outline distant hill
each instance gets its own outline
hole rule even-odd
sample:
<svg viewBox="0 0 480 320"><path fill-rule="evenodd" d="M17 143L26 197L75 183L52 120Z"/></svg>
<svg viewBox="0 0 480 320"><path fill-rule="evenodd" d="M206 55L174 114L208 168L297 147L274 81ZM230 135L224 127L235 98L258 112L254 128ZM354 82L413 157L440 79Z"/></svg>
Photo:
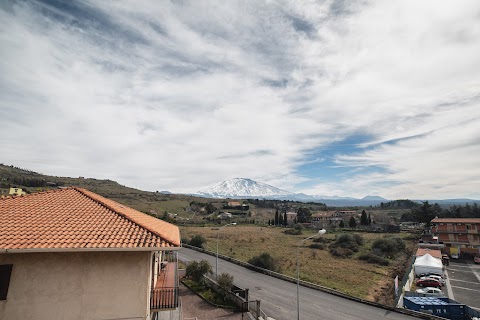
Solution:
<svg viewBox="0 0 480 320"><path fill-rule="evenodd" d="M80 177L76 178L51 176L39 173L26 169L0 164L0 195L7 195L9 187L21 187L28 193L47 190L59 187L76 186L88 189L110 199L117 201L144 212L161 214L165 211L189 217L190 213L186 211L192 201L202 202L221 201L226 198L236 198L240 199L257 198L294 201L299 202L312 202L323 203L331 207L378 206L382 203L387 204L389 200L376 196L367 196L361 199L349 197L310 195L299 193L295 194L263 183L243 178L238 178L234 181L220 183L210 189L210 193L207 189L197 194L188 195L178 194L173 194L168 191L152 192L139 190L121 185L114 181ZM438 203L443 205L472 203L480 201L469 199L448 199L444 200L427 200L431 203ZM406 208L412 207L411 203L421 203L423 200L397 200L406 201L410 203L394 203L391 207ZM204 198L212 198L210 201Z"/></svg>
<svg viewBox="0 0 480 320"><path fill-rule="evenodd" d="M372 201L390 201L382 197L378 196L366 196L361 199L361 200Z"/></svg>
<svg viewBox="0 0 480 320"><path fill-rule="evenodd" d="M43 191L60 187L76 186L84 188L143 212L150 213L154 212L161 214L166 211L179 214L185 214L184 209L188 207L191 201L205 201L204 199L185 195L172 194L165 192L149 192L127 187L111 180L102 180L91 178L78 177L78 178L50 176L17 167L0 164L0 193L7 196L9 187L20 187L28 193Z"/></svg>

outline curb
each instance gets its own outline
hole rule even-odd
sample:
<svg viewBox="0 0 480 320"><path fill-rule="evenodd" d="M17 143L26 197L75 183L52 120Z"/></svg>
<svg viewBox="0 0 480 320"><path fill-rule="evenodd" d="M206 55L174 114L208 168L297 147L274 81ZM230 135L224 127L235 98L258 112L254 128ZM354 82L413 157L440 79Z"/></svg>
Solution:
<svg viewBox="0 0 480 320"><path fill-rule="evenodd" d="M445 319L439 317L423 313L401 308L393 307L362 299L357 297L351 296L339 291L322 286L306 281L300 280L299 284L306 287L331 294L348 299L349 300L358 302L387 310L423 319ZM258 267L225 255L218 254L218 257L226 261L236 264L254 271L258 272L283 280L296 284L297 283L297 279L282 274ZM192 246L182 243L182 247L188 248L197 251L214 256L216 256L215 252Z"/></svg>

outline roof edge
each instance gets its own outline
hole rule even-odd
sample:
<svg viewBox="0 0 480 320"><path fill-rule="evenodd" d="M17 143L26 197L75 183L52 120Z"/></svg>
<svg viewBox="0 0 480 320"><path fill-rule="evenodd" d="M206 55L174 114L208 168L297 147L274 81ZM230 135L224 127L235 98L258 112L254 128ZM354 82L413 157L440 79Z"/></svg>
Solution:
<svg viewBox="0 0 480 320"><path fill-rule="evenodd" d="M73 189L79 192L94 201L123 217L143 228L152 233L168 241L172 245L176 247L180 247L180 239L173 239L152 229L148 226L141 223L137 221L126 213L121 211L121 208L126 207L137 212L138 213L147 216L146 214L135 209L119 203L113 200L108 199L100 195L94 193L86 189L77 187L73 187ZM121 207L120 210L101 200L104 199L113 202ZM170 223L160 220L161 221L166 224L168 224L178 229L178 227ZM157 218L151 217L151 218L159 220Z"/></svg>
<svg viewBox="0 0 480 320"><path fill-rule="evenodd" d="M99 252L141 252L164 251L178 251L182 247L140 247L136 248L42 248L34 249L36 248L24 249L0 249L0 254L19 253L44 253L48 252L53 253L64 253L71 252L69 253L82 252L90 252L94 251Z"/></svg>

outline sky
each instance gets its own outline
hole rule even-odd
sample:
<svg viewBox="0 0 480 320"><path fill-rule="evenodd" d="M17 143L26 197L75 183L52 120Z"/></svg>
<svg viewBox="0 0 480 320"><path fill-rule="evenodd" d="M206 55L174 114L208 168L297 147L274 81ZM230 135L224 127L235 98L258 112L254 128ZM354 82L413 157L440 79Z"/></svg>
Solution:
<svg viewBox="0 0 480 320"><path fill-rule="evenodd" d="M378 195L390 199L411 199L480 198L480 1L246 1L0 1L0 162L55 176L88 177L114 180L124 185L149 191L194 192L222 181L237 177L250 178L286 190L314 195L362 197L368 195Z"/></svg>

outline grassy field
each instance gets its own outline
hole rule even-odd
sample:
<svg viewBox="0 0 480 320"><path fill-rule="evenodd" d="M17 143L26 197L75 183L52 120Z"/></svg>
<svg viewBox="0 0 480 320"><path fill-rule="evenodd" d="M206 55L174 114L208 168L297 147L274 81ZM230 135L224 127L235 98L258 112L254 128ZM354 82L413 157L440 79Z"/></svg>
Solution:
<svg viewBox="0 0 480 320"><path fill-rule="evenodd" d="M305 242L304 246L300 250L300 278L304 280L319 284L358 297L374 301L378 300L378 295L384 294L385 284L394 279L392 274L396 264L405 262L407 255L403 255L392 262L390 266L378 266L356 259L360 254L368 251L372 243L376 239L384 236L384 234L360 233L366 243L352 258L335 258L326 250L312 249L307 246L312 243L311 240ZM220 231L219 242L219 253L230 256L243 261L247 261L251 258L264 252L268 252L277 260L283 274L296 277L296 258L298 245L301 240L315 233L315 231L306 231L301 235L287 235L283 233L284 229L275 227L241 226L228 226ZM212 251L216 251L216 239L218 231L208 227L181 227L182 238L189 238L197 234L204 236L207 240L205 248ZM322 236L333 241L335 234L328 233Z"/></svg>

